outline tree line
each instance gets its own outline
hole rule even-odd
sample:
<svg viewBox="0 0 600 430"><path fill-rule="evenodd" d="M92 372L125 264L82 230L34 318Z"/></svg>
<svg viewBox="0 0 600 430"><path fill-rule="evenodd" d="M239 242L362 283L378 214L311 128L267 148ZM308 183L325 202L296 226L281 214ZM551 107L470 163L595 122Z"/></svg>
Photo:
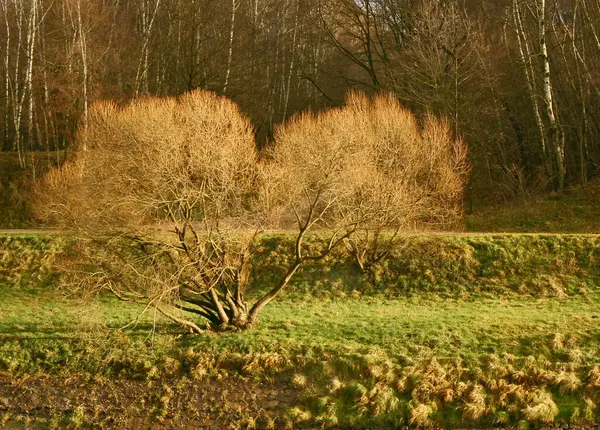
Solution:
<svg viewBox="0 0 600 430"><path fill-rule="evenodd" d="M514 0L501 1L440 0L0 0L1 79L0 125L3 151L17 151L22 168L32 168L28 152L44 150L52 152L68 149L78 125L87 125L90 103L103 98L123 102L143 95L174 96L199 87L232 98L251 119L259 146L272 139L275 126L298 112L341 106L348 90L392 93L421 119L430 114L447 117L455 136L461 136L469 146L473 169L471 191L495 189L503 183L513 192L538 184L558 190L569 184L586 184L600 163L600 28L600 0Z"/></svg>

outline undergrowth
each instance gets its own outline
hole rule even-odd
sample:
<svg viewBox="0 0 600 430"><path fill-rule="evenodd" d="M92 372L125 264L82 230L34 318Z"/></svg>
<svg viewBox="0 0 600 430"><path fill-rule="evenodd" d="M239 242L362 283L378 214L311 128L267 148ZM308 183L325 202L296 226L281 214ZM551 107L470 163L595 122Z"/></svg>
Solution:
<svg viewBox="0 0 600 430"><path fill-rule="evenodd" d="M466 230L472 232L522 232L569 233L600 233L600 178L595 178L584 188L577 186L566 189L562 194L552 193L538 196L530 201L524 207L522 202L499 202L490 204L486 203L480 204L472 208L472 212L465 217Z"/></svg>

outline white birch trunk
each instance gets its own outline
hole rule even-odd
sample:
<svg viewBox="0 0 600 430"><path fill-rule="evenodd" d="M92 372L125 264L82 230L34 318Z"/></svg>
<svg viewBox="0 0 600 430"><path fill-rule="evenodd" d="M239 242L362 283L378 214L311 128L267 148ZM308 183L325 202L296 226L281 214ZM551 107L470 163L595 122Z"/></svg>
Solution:
<svg viewBox="0 0 600 430"><path fill-rule="evenodd" d="M87 129L88 117L88 64L87 51L86 32L84 31L81 13L81 0L77 0L77 31L79 38L79 45L82 64L82 99L83 103L82 122L83 129ZM84 139L82 148L84 152L88 149Z"/></svg>
<svg viewBox="0 0 600 430"><path fill-rule="evenodd" d="M18 0L14 0L15 12L17 16L17 46L14 64L14 77L12 87L13 121L14 129L14 140L13 147L17 150L20 165L23 169L25 165L22 153L22 141L21 126L23 105L24 103L25 92L21 90L20 81L20 55L22 44L22 31L24 11L22 3Z"/></svg>
<svg viewBox="0 0 600 430"><path fill-rule="evenodd" d="M236 13L239 6L239 0L232 0L232 12L231 16L229 42L229 47L227 65L226 73L223 88L223 94L226 94L230 76L231 70L234 43L235 29Z"/></svg>
<svg viewBox="0 0 600 430"><path fill-rule="evenodd" d="M4 65L5 74L4 78L5 88L5 109L4 140L4 148L10 148L9 142L10 136L9 130L10 122L10 110L11 106L10 99L10 80L9 76L10 62L10 56L11 38L10 25L8 16L9 12L8 4L8 0L3 0L1 4L4 15L4 18L6 30L6 35Z"/></svg>
<svg viewBox="0 0 600 430"><path fill-rule="evenodd" d="M551 79L551 74L546 38L546 23L545 19L546 5L546 0L538 0L539 35L540 49L540 60L542 64L543 80L543 96L549 123L549 138L555 157L557 165L558 183L558 188L561 192L564 187L565 172L566 172L565 158L564 137L556 116L554 109L553 89Z"/></svg>
<svg viewBox="0 0 600 430"><path fill-rule="evenodd" d="M149 63L149 48L155 21L162 0L155 0L153 11L150 8L150 1L142 0L141 13L141 24L143 37L143 41L140 59L137 71L136 78L135 95L138 96L141 92L147 94L149 91L148 81Z"/></svg>
<svg viewBox="0 0 600 430"><path fill-rule="evenodd" d="M289 99L290 95L292 77L294 70L297 39L298 21L299 14L300 8L300 0L297 0L294 21L294 25L292 38L292 42L291 55L288 74L287 78L287 82L285 90L285 98L282 116L282 121L286 120L289 103Z"/></svg>
<svg viewBox="0 0 600 430"><path fill-rule="evenodd" d="M537 87L535 79L535 71L531 59L531 53L521 17L520 7L517 0L513 0L513 16L515 24L519 48L519 52L524 68L527 87L534 112L535 118L539 133L542 155L547 165L548 172L551 173L551 168L547 162L548 160L546 144L546 133L545 126L542 119L539 106L537 92Z"/></svg>

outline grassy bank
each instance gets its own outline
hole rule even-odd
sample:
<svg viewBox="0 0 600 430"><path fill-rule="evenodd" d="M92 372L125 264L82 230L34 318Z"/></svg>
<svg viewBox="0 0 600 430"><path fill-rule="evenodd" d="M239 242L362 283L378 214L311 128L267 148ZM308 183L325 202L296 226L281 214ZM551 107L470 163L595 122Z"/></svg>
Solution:
<svg viewBox="0 0 600 430"><path fill-rule="evenodd" d="M527 202L519 201L497 202L490 204L479 205L473 208L473 212L465 217L466 230L472 232L525 232L568 233L600 233L600 179L596 178L584 188L576 187L566 189L562 194L552 193L534 196Z"/></svg>
<svg viewBox="0 0 600 430"><path fill-rule="evenodd" d="M320 262L304 269L296 278L287 294L300 298L303 294L321 297L381 296L386 297L434 296L446 298L493 297L517 295L548 296L559 296L582 293L597 286L600 279L600 237L593 235L537 235L492 234L488 235L425 235L408 237L368 276L359 271L357 266L343 249ZM278 235L265 237L257 255L254 273L254 283L258 288L271 282L271 278L279 276L286 264L293 237ZM312 238L313 244L318 243L318 238Z"/></svg>
<svg viewBox="0 0 600 430"><path fill-rule="evenodd" d="M374 277L363 275L339 253L322 265L306 269L286 295L265 309L258 328L250 332L192 336L150 311L137 318L142 309L105 295L85 300L78 296L67 297L55 288L60 282L53 270L73 244L63 237L31 236L23 237L0 237L0 370L0 422L62 427L97 426L112 428L142 428L156 422L177 427L271 428L388 428L410 425L492 427L517 426L525 428L558 422L584 425L600 420L600 356L598 352L600 305L598 238L591 236L522 236L420 237L398 250ZM285 264L282 251L288 239L266 237L253 276L258 287Z"/></svg>

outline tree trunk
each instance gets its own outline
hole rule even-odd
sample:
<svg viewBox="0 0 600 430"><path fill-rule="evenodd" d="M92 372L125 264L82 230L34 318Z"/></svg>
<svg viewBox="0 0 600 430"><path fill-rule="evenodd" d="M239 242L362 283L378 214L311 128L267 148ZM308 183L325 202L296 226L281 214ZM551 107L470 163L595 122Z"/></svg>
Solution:
<svg viewBox="0 0 600 430"><path fill-rule="evenodd" d="M135 95L137 96L141 93L148 94L149 90L148 80L149 64L149 52L150 44L156 17L162 0L155 0L153 11L150 7L149 0L142 0L140 13L142 34L143 38L140 58L136 75L135 88Z"/></svg>
<svg viewBox="0 0 600 430"><path fill-rule="evenodd" d="M31 0L30 6L31 8L29 21L27 42L28 46L27 55L27 64L25 77L26 83L26 89L28 96L28 142L29 150L33 152L34 146L34 134L33 132L34 126L33 122L34 118L34 102L33 79L33 74L34 56L38 22L37 21L37 0Z"/></svg>
<svg viewBox="0 0 600 430"><path fill-rule="evenodd" d="M88 114L88 64L87 51L86 32L84 31L81 13L81 0L77 0L77 21L80 52L82 64L82 99L83 103L82 122L83 128L87 130ZM87 150L85 140L83 143L83 151Z"/></svg>
<svg viewBox="0 0 600 430"><path fill-rule="evenodd" d="M535 71L531 60L532 56L521 16L520 6L517 0L513 0L513 16L515 24L515 28L517 35L520 57L523 64L525 75L525 80L532 106L539 134L542 155L546 168L548 174L552 175L552 168L548 156L546 144L546 128L543 122L538 101L537 88L535 77Z"/></svg>
<svg viewBox="0 0 600 430"><path fill-rule="evenodd" d="M295 12L293 33L292 40L291 55L290 61L287 82L285 90L285 100L283 108L282 121L286 121L289 102L292 79L294 68L296 50L297 36L298 24L298 20L300 8L300 0L297 0L296 8Z"/></svg>
<svg viewBox="0 0 600 430"><path fill-rule="evenodd" d="M546 40L546 22L545 18L546 8L546 0L538 0L539 28L539 36L541 53L540 60L542 64L543 78L543 97L549 122L548 135L554 154L557 167L558 183L558 190L562 191L564 187L565 174L566 170L565 159L564 136L554 110L554 103L553 90L550 72L550 65Z"/></svg>
<svg viewBox="0 0 600 430"><path fill-rule="evenodd" d="M302 260L297 259L288 270L284 276L280 281L278 285L266 294L254 304L250 311L248 319L248 325L253 326L257 323L258 315L263 308L271 301L287 286L289 282L297 271L302 265Z"/></svg>
<svg viewBox="0 0 600 430"><path fill-rule="evenodd" d="M229 46L228 55L227 66L223 88L223 94L226 94L227 92L231 70L232 63L234 42L235 30L236 13L239 6L239 0L232 0L231 5L232 5L232 9L230 25Z"/></svg>
<svg viewBox="0 0 600 430"><path fill-rule="evenodd" d="M10 133L9 129L10 125L10 110L11 106L9 69L10 71L10 58L11 36L9 17L9 9L8 0L3 0L1 4L3 9L6 32L6 39L5 44L6 50L4 58L4 67L5 73L4 77L5 91L5 107L4 130L4 144L3 148L7 150L13 149L10 141Z"/></svg>
<svg viewBox="0 0 600 430"><path fill-rule="evenodd" d="M12 86L11 102L13 107L13 116L14 138L12 148L13 151L17 151L21 168L25 168L25 163L22 148L22 139L21 128L22 112L25 93L21 91L20 80L20 55L22 44L22 29L24 12L22 3L18 1L14 1L15 8L17 28L17 42L15 54L13 76L14 76Z"/></svg>

